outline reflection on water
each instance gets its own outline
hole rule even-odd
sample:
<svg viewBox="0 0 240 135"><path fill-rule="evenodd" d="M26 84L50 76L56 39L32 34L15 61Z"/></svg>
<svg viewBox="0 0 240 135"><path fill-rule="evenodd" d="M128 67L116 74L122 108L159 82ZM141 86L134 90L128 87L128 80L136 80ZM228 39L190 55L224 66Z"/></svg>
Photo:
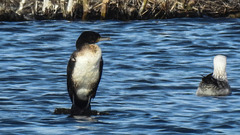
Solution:
<svg viewBox="0 0 240 135"><path fill-rule="evenodd" d="M226 19L192 18L190 19L177 19L121 22L122 21L104 21L84 22L52 21L6 22L0 22L0 54L0 80L1 84L0 105L0 119L1 123L0 130L1 134L73 134L157 134L165 133L172 134L184 134L188 133L205 134L239 134L240 119L239 114L240 110L239 97L239 64L240 53L239 49L240 37L240 19ZM70 118L66 115L53 115L54 108L70 108L71 104L66 87L66 68L68 60L75 47L75 42L81 32L87 30L97 31L103 36L109 37L113 40L99 43L103 52L104 66L102 79L96 97L92 102L92 109L109 112L110 115L101 115L89 117ZM197 97L195 93L202 76L212 72L212 58L219 53L228 56L227 72L228 79L233 91L233 95L225 97Z"/></svg>

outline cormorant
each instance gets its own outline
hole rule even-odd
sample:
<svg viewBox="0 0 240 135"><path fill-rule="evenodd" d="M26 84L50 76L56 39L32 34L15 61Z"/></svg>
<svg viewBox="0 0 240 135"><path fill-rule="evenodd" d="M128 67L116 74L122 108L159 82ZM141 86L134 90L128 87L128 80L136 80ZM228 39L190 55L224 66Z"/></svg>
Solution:
<svg viewBox="0 0 240 135"><path fill-rule="evenodd" d="M72 102L71 113L71 115L90 115L91 113L91 104L90 106L91 99L95 97L98 86L101 78L103 66L102 52L101 49L96 43L103 40L110 40L110 38L102 38L98 33L90 31L84 31L79 37L76 42L76 51L73 52L69 60L67 68L67 87L70 98Z"/></svg>

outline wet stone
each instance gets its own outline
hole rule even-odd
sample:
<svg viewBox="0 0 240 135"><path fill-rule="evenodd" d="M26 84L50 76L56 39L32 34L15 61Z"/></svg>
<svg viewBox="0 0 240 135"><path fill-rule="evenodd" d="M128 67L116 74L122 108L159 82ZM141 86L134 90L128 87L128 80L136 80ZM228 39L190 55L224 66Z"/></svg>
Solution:
<svg viewBox="0 0 240 135"><path fill-rule="evenodd" d="M54 114L59 115L63 114L67 114L71 115L71 109L65 108L57 108L54 110ZM94 110L90 110L92 111L88 114L83 114L87 116L94 115L109 115L109 113L107 112L102 112Z"/></svg>

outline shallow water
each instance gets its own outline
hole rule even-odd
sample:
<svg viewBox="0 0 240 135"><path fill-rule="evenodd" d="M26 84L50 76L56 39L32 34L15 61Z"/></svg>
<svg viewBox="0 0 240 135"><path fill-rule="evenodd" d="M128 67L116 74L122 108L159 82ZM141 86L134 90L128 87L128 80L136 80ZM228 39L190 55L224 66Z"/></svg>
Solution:
<svg viewBox="0 0 240 135"><path fill-rule="evenodd" d="M76 21L72 22L66 21L39 21L17 22L0 22L0 101L0 134L7 134L123 134L229 134L238 134L240 125L239 82L240 66L240 19L190 18L192 19L176 19L120 22L122 21L100 21L86 22ZM68 60L75 47L75 42L81 32L88 30L97 31L103 36L110 36L112 40L98 43L101 47L103 52L104 65L103 74L96 97L92 102L92 110L109 112L109 115L70 118L66 115L53 115L54 108L70 108L71 104L66 87L66 68ZM227 67L228 79L233 91L232 96L220 97L197 97L195 93L202 76L212 72L212 58L218 54L222 54L228 56L228 63Z"/></svg>

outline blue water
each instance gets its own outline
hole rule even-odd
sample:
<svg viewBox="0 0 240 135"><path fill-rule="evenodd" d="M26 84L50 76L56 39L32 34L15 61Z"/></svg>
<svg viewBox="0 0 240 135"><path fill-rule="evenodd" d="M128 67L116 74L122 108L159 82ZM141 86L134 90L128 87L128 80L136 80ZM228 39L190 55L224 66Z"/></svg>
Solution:
<svg viewBox="0 0 240 135"><path fill-rule="evenodd" d="M38 21L16 22L0 22L0 134L42 134L46 135L69 134L182 134L240 134L240 127L240 81L239 77L240 73L240 19L191 18L187 19L153 20L143 21L96 21L88 22L76 21L72 22L66 21ZM68 60L75 47L75 42L81 32L87 30L99 32L103 36L110 36L112 40L98 43L103 50L104 67L101 82L95 98L92 102L92 110L109 112L109 115L100 115L88 117L79 117L71 118L66 115L53 115L54 108L71 108L71 102L68 96L66 85L66 68ZM219 53L227 56L227 69L228 79L233 92L231 96L221 97L199 97L195 94L202 75L207 75L213 71L212 58Z"/></svg>

